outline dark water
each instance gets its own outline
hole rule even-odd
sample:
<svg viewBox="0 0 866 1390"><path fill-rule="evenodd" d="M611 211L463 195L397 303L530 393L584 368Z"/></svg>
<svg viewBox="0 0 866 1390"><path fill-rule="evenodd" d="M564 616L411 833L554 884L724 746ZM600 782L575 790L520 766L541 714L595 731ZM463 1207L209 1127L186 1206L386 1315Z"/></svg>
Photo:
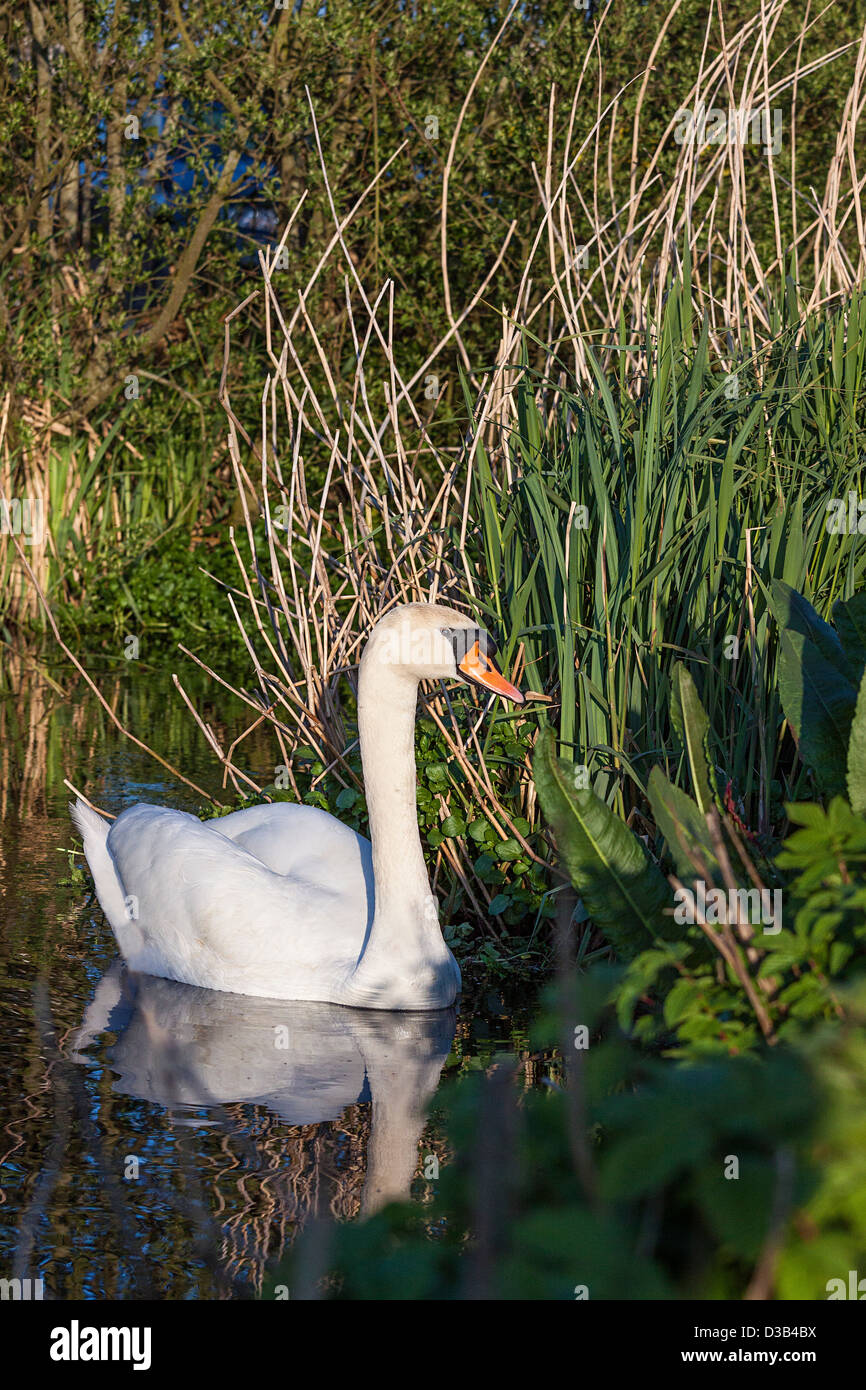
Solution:
<svg viewBox="0 0 866 1390"><path fill-rule="evenodd" d="M125 974L85 869L83 877L70 865L71 830L64 777L109 812L143 799L200 812L203 800L120 734L83 683L7 656L0 681L0 1096L0 1277L42 1278L45 1298L210 1298L256 1294L267 1268L313 1215L354 1221L395 1195L429 1201L446 1150L436 1119L435 1092L463 1070L485 1064L495 1051L525 1047L526 1009L490 990L468 996L457 1014L397 1015L240 998ZM165 672L133 662L101 678L101 688L121 722L208 792L229 803L219 765ZM183 675L186 690L224 748L251 723L250 712L197 675ZM250 734L234 758L261 784L270 781L279 756L261 727Z"/></svg>

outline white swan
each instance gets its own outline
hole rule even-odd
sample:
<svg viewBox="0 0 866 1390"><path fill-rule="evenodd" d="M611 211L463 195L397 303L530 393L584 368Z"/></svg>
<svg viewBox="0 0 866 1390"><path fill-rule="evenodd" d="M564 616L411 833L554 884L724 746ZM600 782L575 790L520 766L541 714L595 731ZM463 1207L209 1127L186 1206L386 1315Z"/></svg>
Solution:
<svg viewBox="0 0 866 1390"><path fill-rule="evenodd" d="M130 969L202 987L248 995L386 1009L433 1009L451 1006L460 988L460 970L441 936L436 899L431 894L417 823L414 727L419 680L461 678L522 704L523 696L495 668L492 638L464 615L441 605L409 604L394 609L376 624L363 652L358 683L358 726L372 843L319 808L281 803L256 806L206 823L185 812L143 804L125 810L112 825L79 800L71 807L101 905Z"/></svg>

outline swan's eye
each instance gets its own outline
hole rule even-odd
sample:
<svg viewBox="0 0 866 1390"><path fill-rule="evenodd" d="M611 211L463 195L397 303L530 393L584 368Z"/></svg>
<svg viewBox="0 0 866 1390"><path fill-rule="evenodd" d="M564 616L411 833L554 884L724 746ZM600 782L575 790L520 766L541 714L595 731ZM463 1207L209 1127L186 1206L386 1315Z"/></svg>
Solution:
<svg viewBox="0 0 866 1390"><path fill-rule="evenodd" d="M497 646L491 635L481 628L459 628L457 629L443 629L443 633L451 642L458 665L473 648L477 644L483 652L495 655L497 651Z"/></svg>

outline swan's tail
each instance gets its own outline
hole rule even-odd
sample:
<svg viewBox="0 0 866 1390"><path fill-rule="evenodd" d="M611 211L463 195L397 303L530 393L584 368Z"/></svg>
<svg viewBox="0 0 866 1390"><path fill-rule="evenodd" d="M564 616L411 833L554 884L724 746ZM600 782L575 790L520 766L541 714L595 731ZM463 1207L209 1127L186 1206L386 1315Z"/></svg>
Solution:
<svg viewBox="0 0 866 1390"><path fill-rule="evenodd" d="M122 935L129 925L126 896L123 885L107 845L107 841L110 825L105 819L79 799L74 803L68 803L74 824L82 836L85 856L92 873L99 903L123 950Z"/></svg>

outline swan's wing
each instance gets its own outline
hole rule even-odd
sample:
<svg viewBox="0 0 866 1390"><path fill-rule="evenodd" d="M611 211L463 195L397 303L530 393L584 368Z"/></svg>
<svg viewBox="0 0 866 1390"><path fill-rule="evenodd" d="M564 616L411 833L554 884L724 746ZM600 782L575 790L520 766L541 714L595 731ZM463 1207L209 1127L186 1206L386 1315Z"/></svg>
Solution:
<svg viewBox="0 0 866 1390"><path fill-rule="evenodd" d="M357 959L366 929L366 905L345 893L338 874L332 871L332 886L275 873L244 848L187 813L141 804L122 813L109 831L108 844L143 939L141 960L130 960L131 968L211 988L273 996L309 981L311 987L342 973Z"/></svg>
<svg viewBox="0 0 866 1390"><path fill-rule="evenodd" d="M298 874L312 882L333 883L336 865L340 881L346 888L362 895L372 891L372 849L369 841L322 809L304 804L274 803L252 807L206 822L207 826L246 849L275 872L282 874Z"/></svg>

